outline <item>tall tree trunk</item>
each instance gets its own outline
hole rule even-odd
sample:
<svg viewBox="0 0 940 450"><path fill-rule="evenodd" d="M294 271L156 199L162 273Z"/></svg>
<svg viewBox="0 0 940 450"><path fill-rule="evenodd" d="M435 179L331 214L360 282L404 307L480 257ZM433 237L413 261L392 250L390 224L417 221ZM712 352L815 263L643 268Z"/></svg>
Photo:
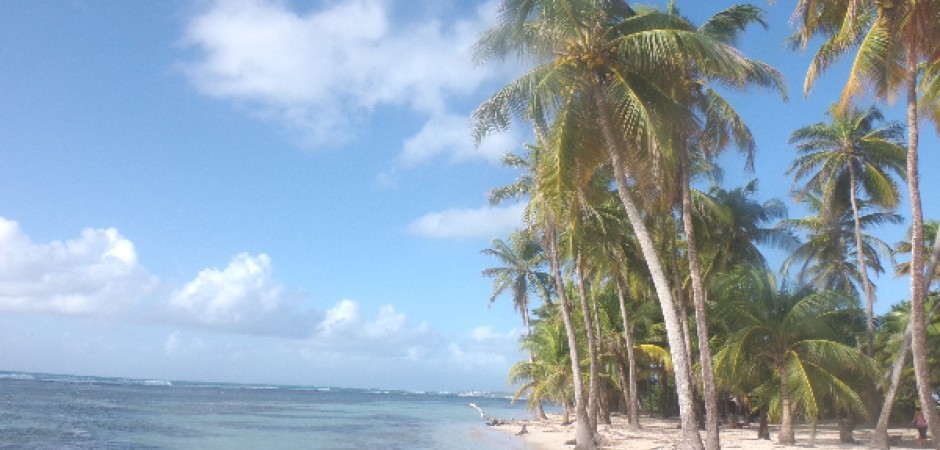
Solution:
<svg viewBox="0 0 940 450"><path fill-rule="evenodd" d="M570 357L571 361L576 415L576 450L594 450L596 446L594 440L594 434L590 428L583 388L576 332L571 315L571 305L567 296L560 268L560 261L557 246L555 224L550 220L546 230L552 274L558 291L561 308L568 339Z"/></svg>
<svg viewBox="0 0 940 450"><path fill-rule="evenodd" d="M593 433L597 433L597 417L599 397L598 394L598 377L596 337L587 294L586 279L584 272L584 260L582 252L578 249L576 259L576 274L580 299L581 310L583 317L588 344L589 364L588 417L591 429Z"/></svg>
<svg viewBox="0 0 940 450"><path fill-rule="evenodd" d="M902 342L889 373L889 386L886 392L884 401L870 444L870 448L889 449L887 430L889 426L891 414L910 346L912 333L912 322L908 321ZM924 290L929 292L929 287L932 282L940 255L940 233L936 234L931 258L925 270L924 285ZM926 317L927 322L932 319L940 309L940 302L936 302Z"/></svg>
<svg viewBox="0 0 940 450"><path fill-rule="evenodd" d="M687 364L690 369L690 383L691 381L691 369L694 365L693 360L692 351L691 333L689 327L689 314L687 308L687 303L684 290L682 286L681 272L678 263L680 258L678 253L677 242L673 239L672 246L673 258L671 259L672 271L675 284L675 296L678 313L680 320L683 341L687 350L686 356L687 358ZM694 394L696 387L693 383L692 388Z"/></svg>
<svg viewBox="0 0 940 450"><path fill-rule="evenodd" d="M595 325L595 334L597 346L595 350L597 355L604 354L605 348L603 331L599 315L599 309L596 291L591 289L590 294L593 317L593 321ZM604 388L604 384L600 383L599 374L598 377L597 389L598 405L598 422L603 423L607 425L611 425L610 412L610 404L608 392L610 390ZM597 362L598 372L601 368L599 358Z"/></svg>
<svg viewBox="0 0 940 450"><path fill-rule="evenodd" d="M907 71L906 78L907 92L908 147L907 156L907 170L912 222L911 243L912 248L911 265L911 304L912 340L911 348L918 395L935 447L940 449L940 440L937 433L940 428L940 423L930 385L928 360L926 343L925 304L923 245L923 217L919 187L918 160L917 94L916 90L917 76L916 42L908 42Z"/></svg>
<svg viewBox="0 0 940 450"><path fill-rule="evenodd" d="M688 155L682 152L683 163L681 168L682 214L690 272L695 319L699 350L699 359L701 365L706 422L706 450L718 450L720 446L717 397L709 341L708 322L706 308L707 300L702 278L702 271L698 260L696 236L692 219L692 206Z"/></svg>
<svg viewBox="0 0 940 450"><path fill-rule="evenodd" d="M650 272L661 308L674 367L681 426L683 434L683 446L690 450L703 450L703 446L695 419L693 397L689 375L691 371L687 363L687 350L681 334L681 328L671 294L671 290L660 260L642 217L633 200L627 180L631 169L622 161L619 148L621 142L617 139L610 121L609 108L599 93L595 92L594 99L598 107L598 115L613 170L619 196L624 207L629 221L633 229Z"/></svg>
<svg viewBox="0 0 940 450"><path fill-rule="evenodd" d="M624 343L627 355L628 369L628 391L629 393L627 397L628 429L633 430L639 430L641 427L639 419L639 404L637 392L636 365L635 355L633 345L632 326L628 319L628 314L620 276L617 276L616 284L624 330Z"/></svg>
<svg viewBox="0 0 940 450"><path fill-rule="evenodd" d="M788 380L785 368L778 368L780 380L781 412L781 423L780 430L778 434L778 443L782 445L795 445L795 438L793 426L793 419Z"/></svg>
<svg viewBox="0 0 940 450"><path fill-rule="evenodd" d="M857 179L854 165L850 161L848 165L850 180L850 201L853 213L855 241L861 279L863 287L866 303L866 327L867 341L866 352L869 357L873 357L874 337L874 313L873 309L875 300L873 289L868 277L867 263L863 249L862 234L859 210L856 197L857 187Z"/></svg>

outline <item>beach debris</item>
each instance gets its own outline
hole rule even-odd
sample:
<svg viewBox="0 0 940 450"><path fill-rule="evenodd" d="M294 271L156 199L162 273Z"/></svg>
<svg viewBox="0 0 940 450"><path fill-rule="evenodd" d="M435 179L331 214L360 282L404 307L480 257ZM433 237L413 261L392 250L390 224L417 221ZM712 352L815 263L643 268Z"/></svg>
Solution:
<svg viewBox="0 0 940 450"><path fill-rule="evenodd" d="M527 426L526 424L523 424L519 432L515 434L518 435L516 436L526 434L528 433Z"/></svg>
<svg viewBox="0 0 940 450"><path fill-rule="evenodd" d="M491 416L486 415L482 409L474 403L468 404L475 409L480 413L481 417L486 423L486 425L491 426L495 426L499 425L510 424L515 421L507 421L502 419L490 417Z"/></svg>

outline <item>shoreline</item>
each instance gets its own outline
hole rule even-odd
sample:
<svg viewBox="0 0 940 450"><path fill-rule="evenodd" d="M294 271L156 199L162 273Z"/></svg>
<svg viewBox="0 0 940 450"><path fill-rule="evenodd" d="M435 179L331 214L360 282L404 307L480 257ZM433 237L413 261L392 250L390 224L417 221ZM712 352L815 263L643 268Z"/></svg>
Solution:
<svg viewBox="0 0 940 450"><path fill-rule="evenodd" d="M839 443L839 433L835 423L825 422L817 425L814 441L810 425L795 426L796 444L791 446L776 443L777 426L770 425L771 440L757 440L757 425L742 429L722 428L720 432L721 446L726 449L759 449L811 448L824 450L835 449L867 449L872 429L867 427L857 427L854 433L855 444ZM641 418L641 431L631 431L627 429L626 417L612 416L610 425L599 425L600 440L598 449L630 449L645 450L677 448L681 440L678 418L666 419L645 417ZM521 443L531 450L573 449L575 447L564 443L575 438L575 424L561 425L561 414L550 414L548 420L516 421L491 427L506 434L515 442ZM932 448L930 441L917 441L917 429L902 427L889 428L889 435L892 439L891 449L903 449ZM523 434L518 434L524 424L527 432Z"/></svg>

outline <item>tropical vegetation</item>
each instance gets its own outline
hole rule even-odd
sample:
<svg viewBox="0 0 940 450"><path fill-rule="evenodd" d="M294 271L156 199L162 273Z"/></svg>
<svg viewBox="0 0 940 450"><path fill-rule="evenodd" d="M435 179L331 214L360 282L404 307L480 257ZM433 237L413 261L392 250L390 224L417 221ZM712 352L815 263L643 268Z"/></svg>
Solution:
<svg viewBox="0 0 940 450"><path fill-rule="evenodd" d="M843 54L855 53L847 86L823 120L791 132L793 191L791 203L807 214L788 219L785 199L757 200L757 179L741 187L723 187L719 155L728 148L741 151L749 167L759 147L727 93L758 87L778 91L786 101L786 88L778 71L738 50L738 36L751 25L766 26L763 10L752 5L732 5L698 26L682 16L674 1L662 10L620 0L502 0L496 25L480 37L473 51L479 63L493 64L519 56L531 66L484 102L472 114L475 139L520 124L531 129L533 142L521 154L507 153L502 162L520 172L516 182L492 190L491 202L522 201L526 207L524 227L482 251L499 264L482 272L494 280L492 302L507 293L523 320L525 333L520 346L531 355L511 368L510 380L534 409L549 401L575 417L577 449L595 449L597 429L614 411L626 414L630 427L642 427L641 413L679 416L683 449L721 448L719 428L739 419L759 418L759 436L768 437L766 423L779 422L778 442L794 444L794 423L837 419L848 443L855 421L878 423L873 445L887 446L881 421L900 420L920 403L934 433L939 432L937 354L926 351L940 333L933 279L936 265L935 225L925 227L921 211L917 159L918 113L940 120L940 0L802 0L793 15L797 30L790 42L800 49L822 42L807 70L804 92ZM896 272L911 279L911 299L881 317L874 315L878 287L872 278ZM878 107L857 108L859 99L886 100L898 92L907 98L905 123L887 120ZM903 243L892 246L880 238L883 225L899 223L910 216L912 230ZM788 254L778 274L764 253L771 250ZM905 182L911 211L898 211ZM907 348L912 349L913 365L906 364Z"/></svg>

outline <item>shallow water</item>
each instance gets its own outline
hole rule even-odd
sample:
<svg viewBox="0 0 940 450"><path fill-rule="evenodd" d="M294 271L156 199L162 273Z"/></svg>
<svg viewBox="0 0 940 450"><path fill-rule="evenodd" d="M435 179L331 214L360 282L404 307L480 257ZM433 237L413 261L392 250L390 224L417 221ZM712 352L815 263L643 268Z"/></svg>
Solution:
<svg viewBox="0 0 940 450"><path fill-rule="evenodd" d="M531 414L521 405L512 406L507 398L469 397L452 394L329 388L191 383L0 372L0 448L31 449L258 449L263 448L296 449L518 449L525 448L502 433L487 428L469 402L477 403L489 416L505 418L528 418Z"/></svg>

